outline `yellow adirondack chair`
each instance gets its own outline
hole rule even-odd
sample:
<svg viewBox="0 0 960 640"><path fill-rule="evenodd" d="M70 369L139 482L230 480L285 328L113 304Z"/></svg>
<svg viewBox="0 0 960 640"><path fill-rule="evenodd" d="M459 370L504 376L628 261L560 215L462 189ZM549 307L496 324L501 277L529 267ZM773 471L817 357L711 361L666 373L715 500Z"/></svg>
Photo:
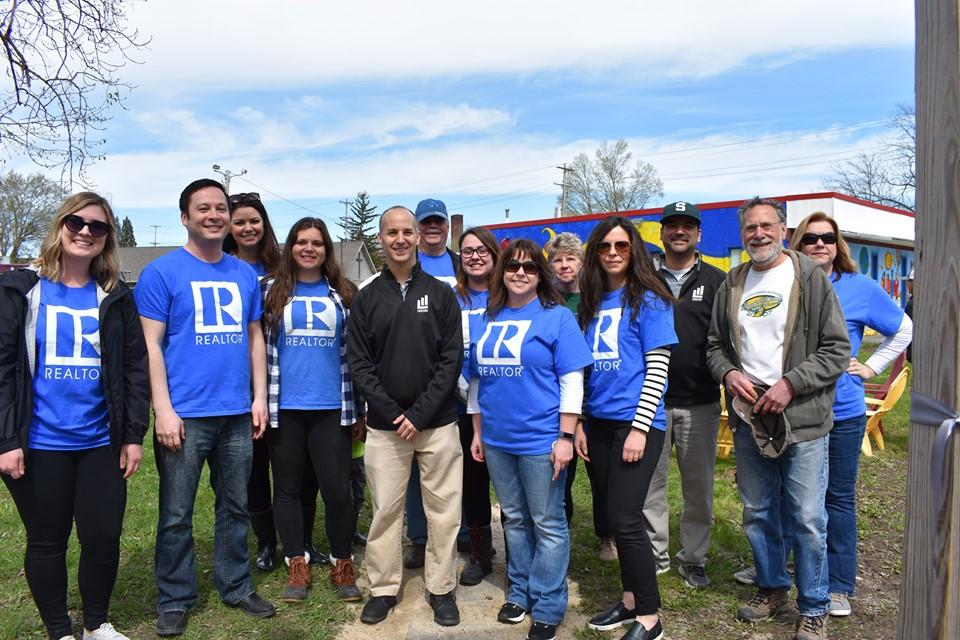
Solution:
<svg viewBox="0 0 960 640"><path fill-rule="evenodd" d="M721 413L719 423L717 442L717 457L726 459L734 447L733 435L728 423L728 417L727 406L725 400L725 391L723 385L721 385Z"/></svg>
<svg viewBox="0 0 960 640"><path fill-rule="evenodd" d="M877 449L885 450L881 422L882 418L894 408L905 391L910 371L910 367L904 367L890 385L886 395L881 399L867 397L865 400L867 404L867 423L861 449L862 454L869 457L873 456L873 450L870 440L872 438Z"/></svg>

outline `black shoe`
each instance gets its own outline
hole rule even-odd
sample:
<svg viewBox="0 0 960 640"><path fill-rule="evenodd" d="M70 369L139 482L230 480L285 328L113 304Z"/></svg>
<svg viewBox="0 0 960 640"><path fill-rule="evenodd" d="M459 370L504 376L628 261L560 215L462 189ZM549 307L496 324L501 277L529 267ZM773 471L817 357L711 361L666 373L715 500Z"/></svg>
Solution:
<svg viewBox="0 0 960 640"><path fill-rule="evenodd" d="M355 546L366 546L367 542L367 536L363 534L358 531L353 534L352 539L352 544Z"/></svg>
<svg viewBox="0 0 960 640"><path fill-rule="evenodd" d="M423 568L425 563L425 544L414 543L409 551L404 555L403 562L404 567L408 569L416 569Z"/></svg>
<svg viewBox="0 0 960 640"><path fill-rule="evenodd" d="M533 621L527 636L527 640L555 640L557 625L553 625L535 621Z"/></svg>
<svg viewBox="0 0 960 640"><path fill-rule="evenodd" d="M187 627L187 612L182 610L167 610L159 613L155 626L155 632L158 636L165 637L175 636L183 634Z"/></svg>
<svg viewBox="0 0 960 640"><path fill-rule="evenodd" d="M246 613L251 616L259 618L265 618L272 617L276 612L275 606L261 597L255 591L236 603L227 603L229 606L242 609Z"/></svg>
<svg viewBox="0 0 960 640"><path fill-rule="evenodd" d="M396 596L371 596L363 608L361 615L361 622L365 624L376 624L383 621L395 606L397 601Z"/></svg>
<svg viewBox="0 0 960 640"><path fill-rule="evenodd" d="M309 554L310 558L309 565L330 565L331 563L328 555L318 550L312 542L306 542L304 548L307 554Z"/></svg>
<svg viewBox="0 0 960 640"><path fill-rule="evenodd" d="M472 550L472 545L471 540L469 536L463 536L457 538L456 545L456 551L459 553L470 553Z"/></svg>
<svg viewBox="0 0 960 640"><path fill-rule="evenodd" d="M276 555L276 546L263 544L258 546L254 564L257 569L264 572L272 572L277 568Z"/></svg>
<svg viewBox="0 0 960 640"><path fill-rule="evenodd" d="M664 636L661 623L658 620L652 629L647 630L641 623L635 621L626 633L622 636L620 640L661 640Z"/></svg>
<svg viewBox="0 0 960 640"><path fill-rule="evenodd" d="M521 607L511 602L506 602L500 609L497 618L498 622L506 624L518 624L524 620L527 612Z"/></svg>
<svg viewBox="0 0 960 640"><path fill-rule="evenodd" d="M635 621L636 611L627 609L621 600L606 611L596 615L589 620L588 624L588 628L600 631L609 631L623 625L630 625Z"/></svg>
<svg viewBox="0 0 960 640"><path fill-rule="evenodd" d="M470 528L471 548L471 555L461 573L459 581L463 586L473 586L479 584L485 576L489 575L493 572L492 561L492 539L490 527Z"/></svg>
<svg viewBox="0 0 960 640"><path fill-rule="evenodd" d="M460 624L460 615L453 592L441 595L429 594L428 601L434 612L434 620L438 625L445 626L455 626Z"/></svg>

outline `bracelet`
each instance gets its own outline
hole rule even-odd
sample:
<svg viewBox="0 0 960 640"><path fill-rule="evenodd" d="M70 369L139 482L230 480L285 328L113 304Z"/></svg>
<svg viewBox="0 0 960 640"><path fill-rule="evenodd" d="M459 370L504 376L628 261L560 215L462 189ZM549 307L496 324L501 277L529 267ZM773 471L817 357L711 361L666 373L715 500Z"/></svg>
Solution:
<svg viewBox="0 0 960 640"><path fill-rule="evenodd" d="M559 437L566 440L573 441L575 437L573 432L571 433L560 431Z"/></svg>

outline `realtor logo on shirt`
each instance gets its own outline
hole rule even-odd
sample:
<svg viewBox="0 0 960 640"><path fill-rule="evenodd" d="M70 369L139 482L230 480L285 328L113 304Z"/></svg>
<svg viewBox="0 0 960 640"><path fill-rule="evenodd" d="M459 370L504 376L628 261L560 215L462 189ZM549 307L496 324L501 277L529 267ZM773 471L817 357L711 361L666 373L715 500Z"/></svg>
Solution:
<svg viewBox="0 0 960 640"><path fill-rule="evenodd" d="M592 347L594 360L616 360L620 359L618 343L619 326L622 315L622 308L617 308L602 310L598 313Z"/></svg>
<svg viewBox="0 0 960 640"><path fill-rule="evenodd" d="M238 283L227 281L192 281L191 286L193 295L195 315L195 334L228 333L243 333L242 323L243 307Z"/></svg>
<svg viewBox="0 0 960 640"><path fill-rule="evenodd" d="M332 299L328 297L294 296L284 309L284 329L287 336L334 337L336 333L336 310Z"/></svg>
<svg viewBox="0 0 960 640"><path fill-rule="evenodd" d="M481 365L509 365L514 366L521 365L521 348L522 344L531 324L531 320L509 320L489 323L477 344L477 362Z"/></svg>
<svg viewBox="0 0 960 640"><path fill-rule="evenodd" d="M100 367L100 345L98 312L97 308L78 310L63 306L47 305L45 364L51 366L69 366ZM59 340L67 336L68 340Z"/></svg>

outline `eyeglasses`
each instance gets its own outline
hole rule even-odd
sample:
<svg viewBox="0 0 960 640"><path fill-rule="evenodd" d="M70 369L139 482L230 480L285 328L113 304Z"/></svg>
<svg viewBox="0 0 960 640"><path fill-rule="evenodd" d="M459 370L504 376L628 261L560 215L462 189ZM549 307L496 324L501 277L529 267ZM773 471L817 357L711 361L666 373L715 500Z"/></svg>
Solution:
<svg viewBox="0 0 960 640"><path fill-rule="evenodd" d="M254 202L261 202L260 194L255 192L243 193L233 194L228 197L229 206L234 207L242 204L246 204Z"/></svg>
<svg viewBox="0 0 960 640"><path fill-rule="evenodd" d="M604 254L609 253L612 247L619 255L627 255L629 252L632 245L629 241L621 240L613 243L606 241L602 241L597 244L599 254Z"/></svg>
<svg viewBox="0 0 960 640"><path fill-rule="evenodd" d="M461 248L461 256L465 258L469 258L475 255L482 258L489 256L490 252L488 248L484 246L477 247L465 247Z"/></svg>
<svg viewBox="0 0 960 640"><path fill-rule="evenodd" d="M111 228L110 224L99 221L88 221L77 215L71 214L64 217L63 224L69 231L76 234L80 233L84 227L87 227L91 236L98 238L104 237L110 232Z"/></svg>
<svg viewBox="0 0 960 640"><path fill-rule="evenodd" d="M827 233L820 234L810 233L806 233L802 236L800 241L803 246L811 246L817 244L818 241L822 241L826 245L832 245L837 243L837 235L831 231Z"/></svg>
<svg viewBox="0 0 960 640"><path fill-rule="evenodd" d="M531 260L525 261L522 263L514 258L505 262L504 269L506 273L516 273L522 269L525 274L530 275L536 275L540 273L540 268L538 264Z"/></svg>

